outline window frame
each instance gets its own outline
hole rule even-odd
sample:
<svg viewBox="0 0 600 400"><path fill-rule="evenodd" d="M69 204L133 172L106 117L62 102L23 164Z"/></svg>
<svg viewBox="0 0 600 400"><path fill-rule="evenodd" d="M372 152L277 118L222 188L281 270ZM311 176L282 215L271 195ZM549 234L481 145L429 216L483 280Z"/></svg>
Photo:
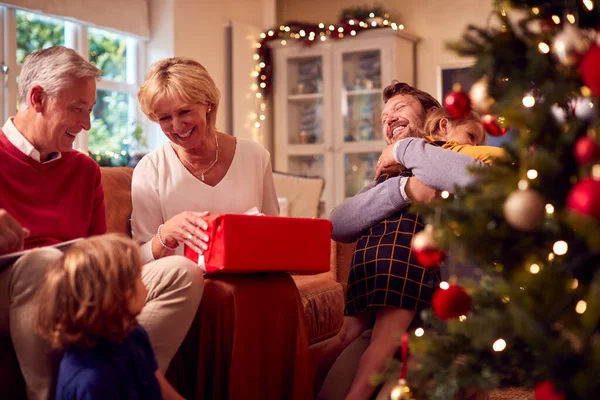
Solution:
<svg viewBox="0 0 600 400"><path fill-rule="evenodd" d="M0 6L0 53L3 57L0 69L4 83L3 87L0 91L0 117L2 125L8 117L13 116L16 110L10 110L10 105L17 105L18 90L16 77L21 73L21 66L17 62L17 24L16 13L19 8L7 6ZM97 83L97 90L115 91L129 95L133 100L129 102L129 122L132 126L135 121L142 126L147 141L149 141L149 125L137 102L137 91L143 80L147 62L147 41L117 32L116 33L126 37L127 42L126 69L126 81L122 82L101 78ZM65 46L73 49L85 59L90 60L88 34L90 27L112 32L110 29L72 21L63 18L47 15L64 21L65 27ZM76 138L73 147L84 152L88 152L89 136L89 131L83 130ZM23 11L40 15L45 14L23 9Z"/></svg>

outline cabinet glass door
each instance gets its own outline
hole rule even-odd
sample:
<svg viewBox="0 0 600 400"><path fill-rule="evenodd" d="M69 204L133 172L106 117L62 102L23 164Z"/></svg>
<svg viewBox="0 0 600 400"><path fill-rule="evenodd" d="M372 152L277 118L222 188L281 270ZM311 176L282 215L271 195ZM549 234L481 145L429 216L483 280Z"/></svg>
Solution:
<svg viewBox="0 0 600 400"><path fill-rule="evenodd" d="M344 192L345 199L353 196L364 187L373 181L376 172L377 162L381 153L379 152L367 152L363 153L346 153L343 160L345 181Z"/></svg>
<svg viewBox="0 0 600 400"><path fill-rule="evenodd" d="M380 117L383 104L382 97L381 50L366 50L355 52L347 52L342 55L343 81L342 85L341 112L343 120L343 142L376 141L382 140L382 130Z"/></svg>
<svg viewBox="0 0 600 400"><path fill-rule="evenodd" d="M305 176L321 177L325 176L324 163L324 159L323 155L290 155L288 158L288 172L293 174Z"/></svg>
<svg viewBox="0 0 600 400"><path fill-rule="evenodd" d="M287 130L288 134L287 141L289 145L320 144L324 143L323 120L323 62L321 56L288 59L288 82L287 105L288 113Z"/></svg>

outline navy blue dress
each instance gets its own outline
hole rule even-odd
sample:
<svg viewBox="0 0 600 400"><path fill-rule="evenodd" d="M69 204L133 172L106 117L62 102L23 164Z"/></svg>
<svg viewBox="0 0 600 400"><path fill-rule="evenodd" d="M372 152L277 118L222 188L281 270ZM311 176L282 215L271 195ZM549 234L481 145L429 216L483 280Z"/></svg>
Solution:
<svg viewBox="0 0 600 400"><path fill-rule="evenodd" d="M139 326L121 343L113 343L106 340L99 341L95 347L88 349L71 348L64 355L60 365L56 393L56 400L98 400L102 399L115 400L158 399L162 398L159 385L155 376L158 366L147 334L143 327Z"/></svg>
<svg viewBox="0 0 600 400"><path fill-rule="evenodd" d="M418 214L413 214L404 209L381 221L366 231L358 240L352 257L346 296L345 315L354 315L369 307L380 307L387 306L417 311L430 306L432 295L441 281L439 268L427 269L420 266L412 253L411 246L413 236L425 227L419 219ZM392 175L383 175L377 180L380 183L392 177Z"/></svg>

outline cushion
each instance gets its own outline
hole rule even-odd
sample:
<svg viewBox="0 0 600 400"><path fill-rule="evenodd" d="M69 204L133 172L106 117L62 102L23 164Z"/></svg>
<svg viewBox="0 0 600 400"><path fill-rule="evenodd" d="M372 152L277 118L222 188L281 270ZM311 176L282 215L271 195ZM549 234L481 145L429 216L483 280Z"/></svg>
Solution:
<svg viewBox="0 0 600 400"><path fill-rule="evenodd" d="M105 197L107 224L107 228L108 232L116 232L131 235L131 230L130 221L132 209L131 190L131 185L133 169L128 167L101 167L102 181Z"/></svg>
<svg viewBox="0 0 600 400"><path fill-rule="evenodd" d="M319 216L319 205L325 182L323 178L319 177L310 177L288 174L289 173L273 172L275 187L278 196L286 198L288 203L288 216L293 217L304 217L311 218Z"/></svg>
<svg viewBox="0 0 600 400"><path fill-rule="evenodd" d="M302 300L308 330L309 344L310 345L334 336L338 332L342 325L345 302L344 292L341 284L332 279L330 272L311 276L304 276L294 275L293 278L300 293Z"/></svg>

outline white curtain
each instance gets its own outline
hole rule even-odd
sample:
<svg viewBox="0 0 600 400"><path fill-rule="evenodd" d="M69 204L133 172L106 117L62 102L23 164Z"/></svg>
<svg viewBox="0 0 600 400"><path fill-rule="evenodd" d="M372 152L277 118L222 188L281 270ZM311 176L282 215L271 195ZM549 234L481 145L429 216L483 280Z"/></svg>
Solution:
<svg viewBox="0 0 600 400"><path fill-rule="evenodd" d="M87 23L98 27L111 29L146 39L150 38L149 0L2 0L0 3L21 8Z"/></svg>

